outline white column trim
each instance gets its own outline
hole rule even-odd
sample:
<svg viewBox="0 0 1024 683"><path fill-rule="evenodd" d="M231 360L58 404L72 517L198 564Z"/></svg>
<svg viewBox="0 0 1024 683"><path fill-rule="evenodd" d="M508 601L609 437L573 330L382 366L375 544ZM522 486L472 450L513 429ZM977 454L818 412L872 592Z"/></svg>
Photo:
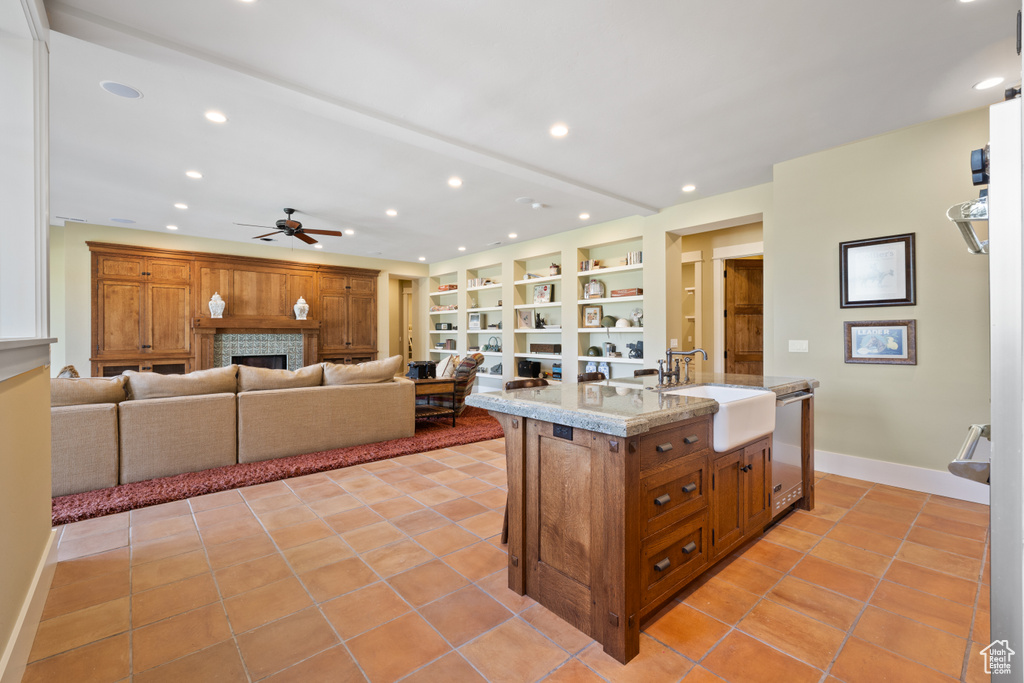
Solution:
<svg viewBox="0 0 1024 683"><path fill-rule="evenodd" d="M713 359L713 371L717 373L724 373L724 288L723 284L724 268L724 260L764 254L764 241L723 247L713 249L712 263L713 273L713 338L714 342Z"/></svg>

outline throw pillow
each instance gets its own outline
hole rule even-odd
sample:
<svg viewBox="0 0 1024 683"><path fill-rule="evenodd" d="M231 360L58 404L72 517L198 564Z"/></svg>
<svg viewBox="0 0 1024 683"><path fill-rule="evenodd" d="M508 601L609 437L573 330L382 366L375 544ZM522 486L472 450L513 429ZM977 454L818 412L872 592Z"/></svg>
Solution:
<svg viewBox="0 0 1024 683"><path fill-rule="evenodd" d="M238 369L238 392L282 389L321 386L323 378L323 364L318 364L291 371L284 369L267 369L240 365Z"/></svg>
<svg viewBox="0 0 1024 683"><path fill-rule="evenodd" d="M455 375L455 370L459 363L459 356L452 354L447 354L445 358L437 362L436 367L436 378L442 378L451 377Z"/></svg>
<svg viewBox="0 0 1024 683"><path fill-rule="evenodd" d="M394 380L395 375L399 372L402 366L403 359L400 354L386 359L367 362L355 365L323 363L324 375L323 381L325 386L376 383Z"/></svg>
<svg viewBox="0 0 1024 683"><path fill-rule="evenodd" d="M60 370L56 376L58 378L79 378L80 376L74 365L66 365Z"/></svg>
<svg viewBox="0 0 1024 683"><path fill-rule="evenodd" d="M121 376L110 378L57 378L51 379L51 407L105 403L118 403L126 399L125 378Z"/></svg>
<svg viewBox="0 0 1024 683"><path fill-rule="evenodd" d="M192 372L182 375L163 375L152 372L140 372L128 370L124 373L127 377L128 397L133 400L222 393L237 393L237 364L224 367Z"/></svg>

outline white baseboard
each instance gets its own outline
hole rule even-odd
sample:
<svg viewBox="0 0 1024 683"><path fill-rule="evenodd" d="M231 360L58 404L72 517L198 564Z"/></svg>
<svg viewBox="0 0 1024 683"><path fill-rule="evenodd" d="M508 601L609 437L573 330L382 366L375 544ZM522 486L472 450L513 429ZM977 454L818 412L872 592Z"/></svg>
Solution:
<svg viewBox="0 0 1024 683"><path fill-rule="evenodd" d="M990 489L987 485L958 477L946 471L934 470L908 465L819 450L815 450L815 470L822 472L875 482L922 492L944 496L988 505Z"/></svg>
<svg viewBox="0 0 1024 683"><path fill-rule="evenodd" d="M0 683L20 683L24 675L31 649L56 566L58 530L52 528L46 550L41 558L10 638L0 658Z"/></svg>

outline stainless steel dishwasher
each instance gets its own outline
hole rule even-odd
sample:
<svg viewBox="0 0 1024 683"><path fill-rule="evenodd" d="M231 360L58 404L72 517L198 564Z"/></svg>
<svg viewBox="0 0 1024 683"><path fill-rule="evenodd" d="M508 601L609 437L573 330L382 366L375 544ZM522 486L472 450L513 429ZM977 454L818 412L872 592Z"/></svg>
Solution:
<svg viewBox="0 0 1024 683"><path fill-rule="evenodd" d="M813 456L813 391L805 390L778 396L776 402L776 427L773 435L772 464L772 518L777 517L805 495L803 467L805 449L810 450ZM813 492L809 492L808 500L813 501ZM813 458L807 457L806 462L813 462ZM810 476L813 483L813 471Z"/></svg>

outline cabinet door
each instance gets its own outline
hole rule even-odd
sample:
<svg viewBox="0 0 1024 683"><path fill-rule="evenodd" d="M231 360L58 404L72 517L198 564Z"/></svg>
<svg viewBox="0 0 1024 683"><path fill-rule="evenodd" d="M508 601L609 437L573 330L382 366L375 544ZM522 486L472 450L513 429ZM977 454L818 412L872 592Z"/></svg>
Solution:
<svg viewBox="0 0 1024 683"><path fill-rule="evenodd" d="M744 482L745 532L751 532L757 527L766 525L770 518L770 465L769 461L770 453L770 440L765 439L749 445L744 448L744 458L746 470L743 474Z"/></svg>
<svg viewBox="0 0 1024 683"><path fill-rule="evenodd" d="M184 259L150 257L145 260L147 279L152 281L189 283L191 278L191 261Z"/></svg>
<svg viewBox="0 0 1024 683"><path fill-rule="evenodd" d="M152 283L146 285L146 343L149 347L147 351L153 353L188 353L190 349L189 287L185 285Z"/></svg>
<svg viewBox="0 0 1024 683"><path fill-rule="evenodd" d="M145 271L144 264L144 257L140 256L113 254L94 253L95 265L95 277L100 278L119 278L142 279Z"/></svg>
<svg viewBox="0 0 1024 683"><path fill-rule="evenodd" d="M375 294L376 286L376 279L371 277L363 277L353 276L348 278L348 285L350 294L361 294L370 295Z"/></svg>
<svg viewBox="0 0 1024 683"><path fill-rule="evenodd" d="M326 352L344 352L346 348L348 321L348 296L341 294L325 294L320 297L320 309L322 317L321 321L320 340L322 354Z"/></svg>
<svg viewBox="0 0 1024 683"><path fill-rule="evenodd" d="M348 301L348 337L346 341L350 342L349 348L355 350L375 350L377 345L376 298L369 296L363 296L351 295Z"/></svg>
<svg viewBox="0 0 1024 683"><path fill-rule="evenodd" d="M144 285L140 282L98 280L96 284L96 356L120 355L138 353L142 346L142 305Z"/></svg>
<svg viewBox="0 0 1024 683"><path fill-rule="evenodd" d="M712 540L714 556L719 556L727 550L744 535L745 508L743 485L746 472L742 471L744 465L744 451L740 449L716 458L712 464Z"/></svg>

